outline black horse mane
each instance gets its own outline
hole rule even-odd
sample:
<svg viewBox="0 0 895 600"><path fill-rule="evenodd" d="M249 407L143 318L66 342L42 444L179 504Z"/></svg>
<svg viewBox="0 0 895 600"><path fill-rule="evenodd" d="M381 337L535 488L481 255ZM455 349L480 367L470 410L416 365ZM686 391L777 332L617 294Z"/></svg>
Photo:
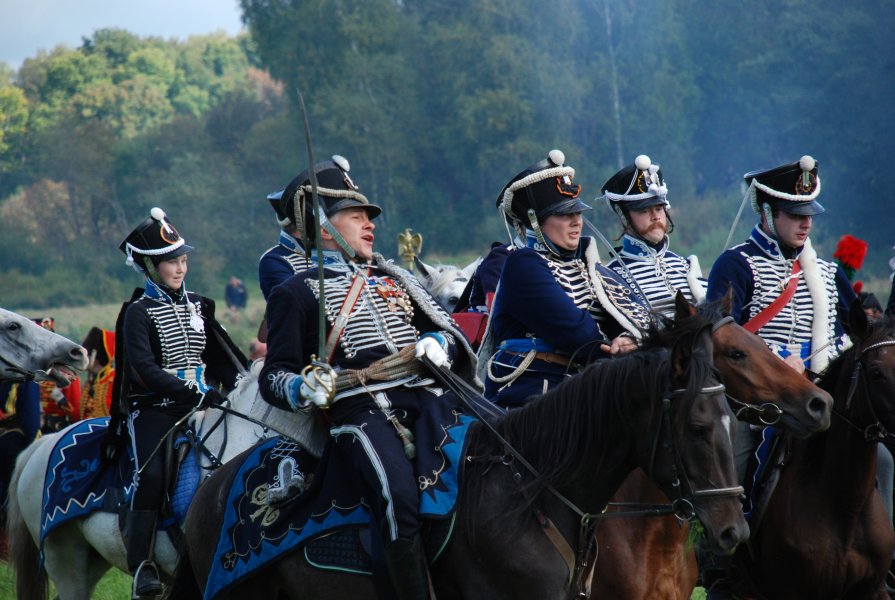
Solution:
<svg viewBox="0 0 895 600"><path fill-rule="evenodd" d="M547 486L561 486L580 477L591 476L611 454L611 450L631 441L619 437L620 418L630 432L636 425L629 422L632 390L643 389L658 410L664 393L671 387L685 387L687 401L691 403L708 377L715 374L710 356L702 352L693 352L687 365L687 381L671 382L670 348L679 343L693 347L700 333L710 326L717 315L711 311L700 311L694 316L668 322L664 328L654 323L638 351L611 359L597 361L545 394L493 422L494 426L513 448L536 449L537 457L527 456L527 460L537 464L538 473L534 477L525 473L527 495L531 500ZM502 442L483 427L479 426L472 431L470 455L503 455L506 451ZM467 490L475 494L484 478L470 477L467 481ZM599 464L588 463L583 457L598 457Z"/></svg>
<svg viewBox="0 0 895 600"><path fill-rule="evenodd" d="M853 337L854 344L831 361L825 370L820 374L817 385L834 396L835 389L843 374L843 369L851 367L857 358L856 353L860 350L883 338L895 338L895 316L882 316L868 323L868 328L863 340L857 340ZM852 375L848 372L847 376Z"/></svg>

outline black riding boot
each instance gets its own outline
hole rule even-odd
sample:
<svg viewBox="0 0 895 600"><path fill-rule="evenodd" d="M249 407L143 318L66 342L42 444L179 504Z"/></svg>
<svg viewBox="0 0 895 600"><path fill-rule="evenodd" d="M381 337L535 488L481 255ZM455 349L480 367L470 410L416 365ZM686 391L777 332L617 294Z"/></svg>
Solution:
<svg viewBox="0 0 895 600"><path fill-rule="evenodd" d="M399 600L429 600L429 593L428 574L426 558L423 550L421 537L417 535L411 539L400 538L386 545L386 559L389 575Z"/></svg>
<svg viewBox="0 0 895 600"><path fill-rule="evenodd" d="M152 550L156 528L157 511L130 510L127 515L125 527L128 567L134 578L132 593L132 599L149 599L159 597L162 592L162 585L159 579L158 569L152 560Z"/></svg>

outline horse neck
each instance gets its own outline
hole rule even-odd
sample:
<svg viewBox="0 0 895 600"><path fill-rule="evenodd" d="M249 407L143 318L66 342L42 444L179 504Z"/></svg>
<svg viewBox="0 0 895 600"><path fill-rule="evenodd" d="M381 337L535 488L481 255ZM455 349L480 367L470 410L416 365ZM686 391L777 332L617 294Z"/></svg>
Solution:
<svg viewBox="0 0 895 600"><path fill-rule="evenodd" d="M844 504L843 508L857 510L864 506L870 494L875 493L877 454L877 444L866 440L862 428L870 423L871 415L865 380L859 381L850 400L849 395L855 363L855 349L834 364L828 374L829 378L820 385L834 397L833 414L830 429L807 440L806 448L811 449L800 463L806 465L811 477L826 483L829 492L828 499L837 499Z"/></svg>
<svg viewBox="0 0 895 600"><path fill-rule="evenodd" d="M261 428L245 418L211 407L206 412L199 433L207 449L223 463L255 444L262 436ZM230 402L229 408L238 414L248 415L258 393L257 377L250 374L235 390L228 395ZM203 458L203 463L208 463L208 458Z"/></svg>
<svg viewBox="0 0 895 600"><path fill-rule="evenodd" d="M504 422L504 430L512 446L531 462L547 483L585 512L593 513L601 511L628 474L635 468L637 460L634 438L643 427L635 427L631 417L623 413L641 413L652 399L640 377L634 387L626 387L624 395L589 384L585 374L568 380L548 394L511 413Z"/></svg>

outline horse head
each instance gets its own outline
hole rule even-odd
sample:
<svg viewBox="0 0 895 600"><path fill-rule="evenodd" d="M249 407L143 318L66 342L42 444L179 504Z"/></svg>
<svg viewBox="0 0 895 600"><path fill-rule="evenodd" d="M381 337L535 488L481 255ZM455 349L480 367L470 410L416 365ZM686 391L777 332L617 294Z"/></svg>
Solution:
<svg viewBox="0 0 895 600"><path fill-rule="evenodd" d="M63 387L68 385L79 376L75 371L85 369L88 361L86 351L79 345L36 324L31 320L16 313L0 308L0 379L5 380L33 379L37 381L49 380Z"/></svg>
<svg viewBox="0 0 895 600"><path fill-rule="evenodd" d="M640 440L640 452L649 452L648 473L672 501L679 519L698 518L702 525L707 545L719 553L732 553L738 544L748 539L749 529L743 515L740 499L743 489L738 484L733 457L732 439L734 416L725 398L724 390L713 364L712 320L688 303L679 292L676 301L676 317L666 330L652 332L650 345L657 343L670 349L668 380L671 384L652 418L654 434L650 440Z"/></svg>
<svg viewBox="0 0 895 600"><path fill-rule="evenodd" d="M847 417L859 427L864 428L866 437L882 441L895 435L895 317L885 316L870 322L859 300L855 300L850 307L849 320L851 335L854 345L845 354L853 354L853 365L844 409L852 416ZM862 385L869 400L863 407L856 399ZM846 377L839 377L840 381L845 383Z"/></svg>
<svg viewBox="0 0 895 600"><path fill-rule="evenodd" d="M463 268L450 265L429 265L421 261L418 257L414 257L414 262L418 279L436 300L450 313L455 308L472 276L482 259L478 258Z"/></svg>
<svg viewBox="0 0 895 600"><path fill-rule="evenodd" d="M779 359L761 338L743 328L730 317L731 295L729 291L719 302L702 304L697 309L713 322L713 360L720 373L729 399L733 405L738 419L758 425L779 425L801 438L829 428L833 401L831 394L818 387Z"/></svg>

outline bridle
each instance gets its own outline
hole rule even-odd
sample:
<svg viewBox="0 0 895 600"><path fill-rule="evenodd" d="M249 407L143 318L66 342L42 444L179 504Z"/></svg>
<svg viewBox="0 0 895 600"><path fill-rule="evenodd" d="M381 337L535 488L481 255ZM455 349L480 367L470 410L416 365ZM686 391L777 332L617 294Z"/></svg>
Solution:
<svg viewBox="0 0 895 600"><path fill-rule="evenodd" d="M0 355L0 361L6 365L8 370L21 374L19 377L6 377L0 378L0 383L13 382L19 382L32 381L41 375L49 377L48 371L42 370L37 370L31 371L12 361Z"/></svg>
<svg viewBox="0 0 895 600"><path fill-rule="evenodd" d="M597 551L593 545L597 526L604 518L673 515L682 522L691 520L696 517L694 501L698 499L742 496L744 489L740 486L719 488L695 489L685 469L680 450L674 439L674 432L671 426L671 399L686 396L687 389L670 390L670 386L663 395L660 415L651 447L649 476L654 472L657 453L660 447L674 457L671 468L671 485L677 492L676 497L670 504L652 505L639 504L640 510L632 511L607 511L608 505L598 514L587 513L551 485L544 486L547 491L579 517L577 548L573 549L545 514L536 507L535 514L547 536L567 562L569 569L569 598L588 596L583 590L582 578L591 571L595 558L589 561L591 551ZM500 433L489 420L482 417L476 407L467 401L467 405L479 419L482 424L496 437L506 450L505 454L500 456L466 456L466 462L480 461L504 465L511 470L513 481L519 484L524 476L514 465L518 463L535 478L539 471L520 454ZM722 383L701 387L694 397L725 392Z"/></svg>
<svg viewBox="0 0 895 600"><path fill-rule="evenodd" d="M776 425L785 413L776 402L766 402L759 405L746 403L734 397L725 391L725 394L729 402L734 408L734 413L738 420L749 422L755 422L756 420L763 425ZM725 316L711 326L713 335L720 328L731 323L735 323L735 319L731 316Z"/></svg>
<svg viewBox="0 0 895 600"><path fill-rule="evenodd" d="M846 398L846 412L850 409L851 403L859 383L863 382L865 390L868 386L863 359L868 352L877 348L895 345L895 339L887 339L872 344L858 351L850 379L849 389ZM850 420L847 416L834 410L833 413L854 429L861 432L867 442L881 442L889 438L895 438L895 434L887 431L874 410L872 402L868 401L868 408L873 422L862 428Z"/></svg>

